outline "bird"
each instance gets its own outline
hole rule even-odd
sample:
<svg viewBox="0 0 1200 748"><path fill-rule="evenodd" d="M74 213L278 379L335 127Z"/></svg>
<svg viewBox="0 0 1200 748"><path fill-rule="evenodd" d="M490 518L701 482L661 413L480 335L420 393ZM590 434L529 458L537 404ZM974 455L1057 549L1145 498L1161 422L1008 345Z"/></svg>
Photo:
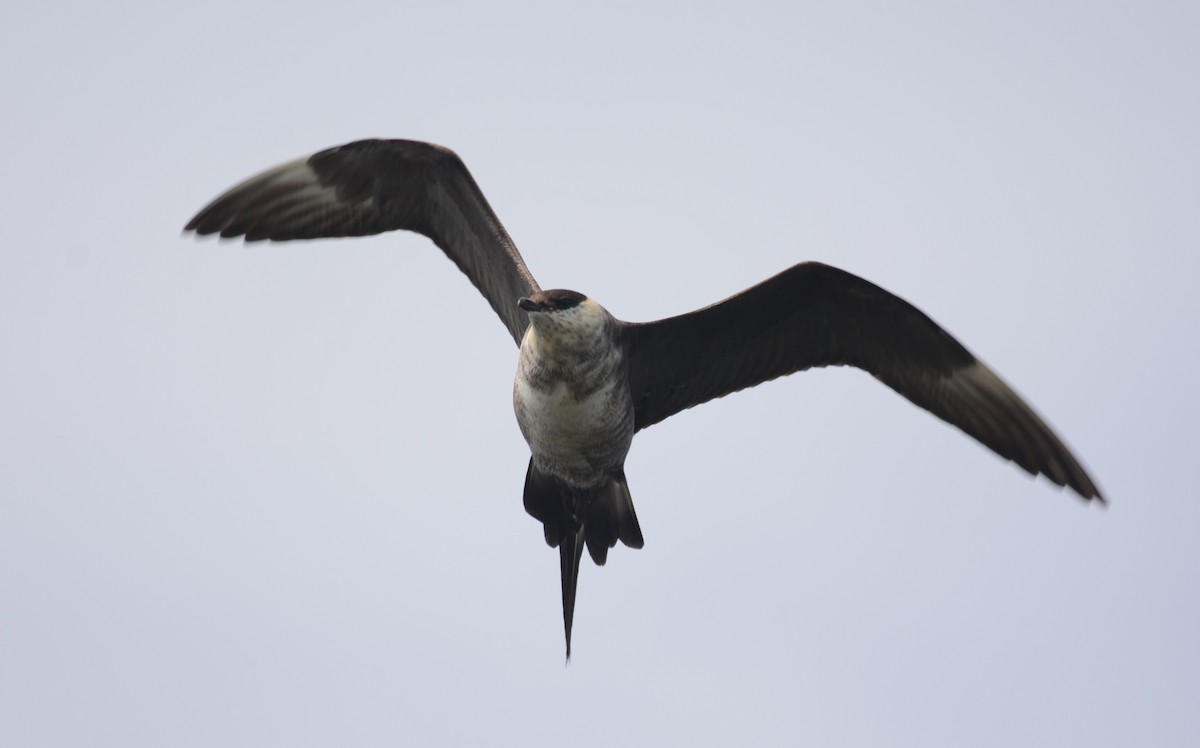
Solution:
<svg viewBox="0 0 1200 748"><path fill-rule="evenodd" d="M512 400L518 425L531 451L522 497L526 512L542 523L545 542L559 552L564 635L569 663L579 569L584 548L600 567L618 541L635 550L645 545L623 467L635 434L686 409L783 376L816 367L849 366L864 370L915 404L965 432L1003 458L1103 506L1106 500L1075 456L1035 411L988 367L923 312L891 292L846 271L815 261L801 262L756 285L699 310L647 323L622 322L584 293L563 289L542 290L462 160L447 147L411 140L366 139L323 150L252 176L214 199L187 223L183 232L256 242L363 236L404 229L430 238L484 296L520 349Z"/></svg>

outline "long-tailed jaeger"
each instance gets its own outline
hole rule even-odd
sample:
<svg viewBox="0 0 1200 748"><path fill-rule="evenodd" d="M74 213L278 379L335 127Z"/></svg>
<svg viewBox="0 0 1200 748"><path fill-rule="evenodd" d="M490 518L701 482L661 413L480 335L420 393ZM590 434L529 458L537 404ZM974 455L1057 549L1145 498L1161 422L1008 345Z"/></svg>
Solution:
<svg viewBox="0 0 1200 748"><path fill-rule="evenodd" d="M184 229L198 234L275 241L370 235L401 229L421 233L442 249L486 298L520 348L513 398L517 421L532 453L524 486L524 509L543 524L546 543L559 549L564 623L568 659L579 565L584 546L598 566L617 541L641 549L643 541L623 466L634 434L687 408L810 367L850 365L867 371L918 406L947 421L1029 472L1074 490L1082 499L1105 501L1082 466L1046 424L1012 389L925 314L895 295L850 273L816 262L803 262L723 301L690 313L650 323L624 323L581 292L541 289L462 161L450 150L433 144L401 140L363 140L323 151L271 169L232 188L198 213Z"/></svg>

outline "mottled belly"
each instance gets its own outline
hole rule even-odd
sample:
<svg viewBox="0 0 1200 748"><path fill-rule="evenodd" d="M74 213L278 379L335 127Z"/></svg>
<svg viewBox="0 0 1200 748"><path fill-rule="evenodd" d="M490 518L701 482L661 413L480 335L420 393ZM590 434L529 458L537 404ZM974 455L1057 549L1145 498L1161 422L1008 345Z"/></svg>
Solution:
<svg viewBox="0 0 1200 748"><path fill-rule="evenodd" d="M519 425L539 468L581 488L591 487L605 480L608 475L622 468L633 435L633 410L626 387L615 385L597 389L581 397L561 381L542 388L531 387L518 377L514 387L514 405Z"/></svg>

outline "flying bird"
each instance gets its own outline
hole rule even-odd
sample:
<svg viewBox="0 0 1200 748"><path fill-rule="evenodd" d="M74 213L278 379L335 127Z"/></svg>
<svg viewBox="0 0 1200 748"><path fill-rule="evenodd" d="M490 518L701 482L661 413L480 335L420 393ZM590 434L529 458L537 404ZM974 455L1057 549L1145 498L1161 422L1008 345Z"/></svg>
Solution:
<svg viewBox="0 0 1200 748"><path fill-rule="evenodd" d="M450 149L419 141L371 139L331 148L268 170L230 189L201 210L184 228L200 235L279 241L371 235L394 230L411 230L432 239L483 294L520 349L512 397L517 421L531 452L524 488L524 509L542 523L547 544L559 549L566 653L569 660L578 573L584 547L598 566L618 541L634 549L644 545L623 467L635 433L688 408L782 376L815 367L849 365L866 371L917 405L953 425L1028 472L1074 490L1082 499L1105 501L1085 469L1029 405L954 338L911 304L862 278L818 262L802 262L715 305L651 323L622 322L582 292L541 289L462 161Z"/></svg>

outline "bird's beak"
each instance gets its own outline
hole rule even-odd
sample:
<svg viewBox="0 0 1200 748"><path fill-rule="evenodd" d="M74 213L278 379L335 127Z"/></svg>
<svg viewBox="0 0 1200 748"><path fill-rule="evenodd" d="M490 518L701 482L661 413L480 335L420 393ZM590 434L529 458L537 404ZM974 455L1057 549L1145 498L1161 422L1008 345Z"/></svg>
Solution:
<svg viewBox="0 0 1200 748"><path fill-rule="evenodd" d="M538 303L527 297L523 297L518 300L518 306L527 312L534 312L543 311L543 305Z"/></svg>

